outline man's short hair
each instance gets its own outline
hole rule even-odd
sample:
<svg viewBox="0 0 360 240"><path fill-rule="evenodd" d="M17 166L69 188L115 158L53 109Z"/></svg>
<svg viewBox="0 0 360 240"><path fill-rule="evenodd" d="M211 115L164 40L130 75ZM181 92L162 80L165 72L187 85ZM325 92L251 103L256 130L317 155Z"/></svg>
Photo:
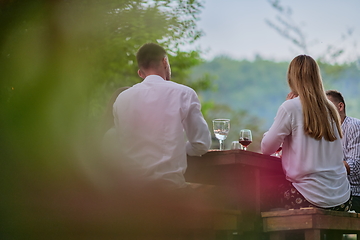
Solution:
<svg viewBox="0 0 360 240"><path fill-rule="evenodd" d="M339 91L333 90L328 90L327 92L326 90L326 95L329 96L335 101L339 103L340 103L340 102L344 104L344 108L345 106L345 101L342 95Z"/></svg>
<svg viewBox="0 0 360 240"><path fill-rule="evenodd" d="M165 49L159 45L154 43L146 43L139 49L136 55L138 66L141 69L157 68L161 62L162 59L167 56Z"/></svg>

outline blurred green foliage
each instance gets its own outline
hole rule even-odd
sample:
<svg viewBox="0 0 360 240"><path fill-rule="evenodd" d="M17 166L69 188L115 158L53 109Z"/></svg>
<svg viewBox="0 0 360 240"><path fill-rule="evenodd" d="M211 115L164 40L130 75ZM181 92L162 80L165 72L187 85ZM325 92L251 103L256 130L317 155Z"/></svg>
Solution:
<svg viewBox="0 0 360 240"><path fill-rule="evenodd" d="M173 67L174 81L196 85L198 81L187 82L188 69L202 61L197 51L182 52L179 48L181 44L194 42L202 33L196 29L197 16L202 6L200 1L166 0L154 0L150 2L141 0L59 0L55 1L37 0L9 0L0 2L0 70L2 77L0 84L0 151L1 155L0 180L1 195L0 214L2 218L0 226L0 236L5 239L71 239L112 237L116 233L127 231L141 233L139 229L155 231L175 223L166 218L174 215L174 209L169 213L167 207L181 209L181 204L188 204L188 201L163 203L168 196L157 195L157 190L138 189L134 186L127 186L120 171L113 175L102 173L99 145L101 138L101 116L106 106L106 102L115 89L139 82L135 60L135 52L144 42L158 42L168 50ZM102 187L106 179L115 183L116 190L109 192ZM156 208L150 214L144 217L143 212L149 205ZM151 227L140 225L141 221L151 223ZM159 215L153 215L158 209ZM166 219L159 220L160 215Z"/></svg>
<svg viewBox="0 0 360 240"><path fill-rule="evenodd" d="M232 131L227 140L228 144L237 139L240 128L252 128L255 140L248 150L257 150L262 133L262 119L253 111L268 112L275 116L275 110L287 92L284 80L287 63L276 63L259 58L254 61L237 61L223 57L217 58L210 62L204 62L199 51L181 51L180 46L197 40L203 33L196 28L196 22L203 3L199 0L90 0L2 0L0 4L0 151L1 156L0 181L1 196L0 213L2 220L0 226L0 235L5 239L37 239L41 238L60 239L80 239L111 237L125 230L134 233L147 228L140 223L152 223L149 229L163 230L162 224L167 227L190 221L188 216L198 208L177 205L179 204L198 203L198 199L191 198L178 201L168 201L172 196L157 195L153 192L126 185L120 171L114 176L98 173L102 171L99 144L102 135L101 118L111 94L119 87L130 86L142 80L136 74L135 53L144 42L158 42L168 50L174 81L188 85L198 91L203 104L203 111L211 130L213 118L225 117L231 119ZM120 185L110 193L102 187L108 178ZM161 221L152 217L156 210L160 210ZM349 82L352 91L359 89L357 83ZM349 77L357 79L357 73L347 73ZM175 215L179 218L182 222L171 221ZM149 206L157 206L150 211ZM356 103L352 98L349 103ZM209 90L217 89L217 93Z"/></svg>

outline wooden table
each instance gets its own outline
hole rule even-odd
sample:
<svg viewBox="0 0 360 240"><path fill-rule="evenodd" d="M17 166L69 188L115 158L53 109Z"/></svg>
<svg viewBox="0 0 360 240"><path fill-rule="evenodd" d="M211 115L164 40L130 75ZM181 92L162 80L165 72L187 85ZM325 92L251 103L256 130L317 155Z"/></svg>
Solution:
<svg viewBox="0 0 360 240"><path fill-rule="evenodd" d="M268 203L271 201L271 195L278 184L285 179L281 164L281 159L277 157L262 155L264 154L241 150L227 150L225 151L210 151L200 157L192 157L188 156L188 167L185 176L186 181L190 182L214 185L226 187L232 189L228 196L232 206L243 213L243 221L239 226L239 234L243 236L243 239L261 239L262 229L261 211L268 211L270 207Z"/></svg>

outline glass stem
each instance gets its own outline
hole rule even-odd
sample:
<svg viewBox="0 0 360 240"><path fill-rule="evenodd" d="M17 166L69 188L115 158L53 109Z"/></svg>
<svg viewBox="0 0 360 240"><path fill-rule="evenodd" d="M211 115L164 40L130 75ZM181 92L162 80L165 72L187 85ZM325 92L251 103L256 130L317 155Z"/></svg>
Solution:
<svg viewBox="0 0 360 240"><path fill-rule="evenodd" d="M224 150L224 141L223 140L219 140L220 146L220 150Z"/></svg>

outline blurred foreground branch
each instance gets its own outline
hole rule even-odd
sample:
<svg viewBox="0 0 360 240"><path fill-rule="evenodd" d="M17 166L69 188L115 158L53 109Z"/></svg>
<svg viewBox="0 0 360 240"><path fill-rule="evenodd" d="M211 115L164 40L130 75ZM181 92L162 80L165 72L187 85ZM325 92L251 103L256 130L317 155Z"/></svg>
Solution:
<svg viewBox="0 0 360 240"><path fill-rule="evenodd" d="M168 48L172 49L174 65L178 65L179 79L187 77L179 73L202 60L197 53L178 53L176 42L195 40L201 34L195 30L195 17L201 5L198 1L152 1L152 6L145 1L105 0L78 1L64 0L52 1L38 0L26 1L0 1L0 70L2 77L0 84L0 151L1 155L0 180L1 197L0 214L2 218L0 234L4 239L84 239L93 238L106 239L136 237L143 239L160 239L171 234L186 234L193 219L207 220L210 214L207 199L193 194L181 195L163 190L156 185L146 185L128 181L125 171L105 168L106 162L100 151L101 136L98 131L100 123L92 116L101 112L95 108L102 105L107 93L117 88L138 81L134 57L137 47L148 41L161 42ZM188 8L189 17L182 21L180 15L168 15L174 3L180 12Z"/></svg>

